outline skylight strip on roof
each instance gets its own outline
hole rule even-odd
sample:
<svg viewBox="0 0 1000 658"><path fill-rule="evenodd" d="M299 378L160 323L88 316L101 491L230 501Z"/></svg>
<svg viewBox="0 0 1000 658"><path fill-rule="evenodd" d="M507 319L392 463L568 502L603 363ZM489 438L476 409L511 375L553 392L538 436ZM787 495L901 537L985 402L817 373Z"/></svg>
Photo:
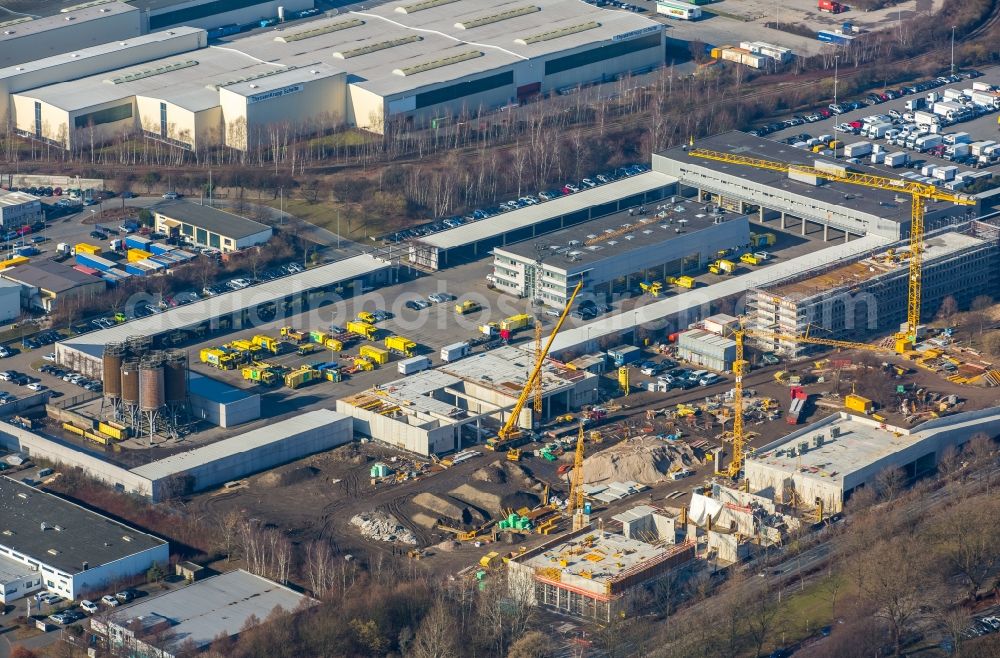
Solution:
<svg viewBox="0 0 1000 658"><path fill-rule="evenodd" d="M274 40L281 43L290 43L339 31L363 25L366 21L356 18L329 24L325 26L278 36L276 36Z"/></svg>
<svg viewBox="0 0 1000 658"><path fill-rule="evenodd" d="M237 79L231 80L218 84L210 84L205 87L211 89L218 89L241 83L255 80L291 71L297 70L300 67L294 66L288 66L284 68L276 69Z"/></svg>
<svg viewBox="0 0 1000 658"><path fill-rule="evenodd" d="M482 51L474 50L465 52L448 57L422 63L413 66L393 70L394 75L406 76L412 75L480 57L484 55Z"/></svg>
<svg viewBox="0 0 1000 658"><path fill-rule="evenodd" d="M396 6L394 10L396 13L409 14L424 10L457 2L459 0L422 0L422 1L405 5Z"/></svg>
<svg viewBox="0 0 1000 658"><path fill-rule="evenodd" d="M18 18L2 22L0 22L0 28L3 28L35 20L31 17L25 16Z"/></svg>
<svg viewBox="0 0 1000 658"><path fill-rule="evenodd" d="M108 4L112 2L116 2L118 0L95 0L67 7L60 9L60 13L66 13L100 5Z"/></svg>
<svg viewBox="0 0 1000 658"><path fill-rule="evenodd" d="M339 59L348 59L359 56L372 53L410 43L422 41L423 37L415 35L411 35L406 37L385 41L375 43L345 51L333 53L333 57Z"/></svg>
<svg viewBox="0 0 1000 658"><path fill-rule="evenodd" d="M195 66L199 63L197 60L185 60L172 63L152 69L146 69L134 72L127 73L123 75L112 78L110 82L116 85L151 77L162 74Z"/></svg>
<svg viewBox="0 0 1000 658"><path fill-rule="evenodd" d="M600 27L601 23L594 21L575 25L555 30L539 33L520 39L515 39L515 43L521 45L528 45L546 41L586 31Z"/></svg>
<svg viewBox="0 0 1000 658"><path fill-rule="evenodd" d="M498 22L509 19L534 13L541 11L540 7L532 5L524 6L498 13L455 23L455 28L460 29L470 29Z"/></svg>

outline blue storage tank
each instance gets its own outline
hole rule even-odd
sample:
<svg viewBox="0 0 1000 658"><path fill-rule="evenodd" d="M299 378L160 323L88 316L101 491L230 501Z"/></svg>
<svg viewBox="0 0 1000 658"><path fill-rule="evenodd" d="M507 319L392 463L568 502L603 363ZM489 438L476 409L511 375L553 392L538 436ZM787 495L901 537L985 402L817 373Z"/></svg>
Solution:
<svg viewBox="0 0 1000 658"><path fill-rule="evenodd" d="M175 247L161 243L154 243L149 244L147 251L155 255L159 255L173 251Z"/></svg>
<svg viewBox="0 0 1000 658"><path fill-rule="evenodd" d="M125 239L125 245L130 248L140 249L146 251L150 251L149 247L152 241L142 236L136 235L128 235Z"/></svg>
<svg viewBox="0 0 1000 658"><path fill-rule="evenodd" d="M103 257L79 253L81 254L76 254L76 263L80 265L91 267L100 271L105 272L115 268L117 263L104 258Z"/></svg>

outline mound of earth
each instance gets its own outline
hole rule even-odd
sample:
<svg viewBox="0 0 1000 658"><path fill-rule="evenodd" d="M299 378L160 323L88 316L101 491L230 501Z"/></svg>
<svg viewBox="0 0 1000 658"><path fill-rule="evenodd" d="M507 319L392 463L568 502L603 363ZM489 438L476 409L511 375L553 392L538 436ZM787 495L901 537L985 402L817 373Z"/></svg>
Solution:
<svg viewBox="0 0 1000 658"><path fill-rule="evenodd" d="M653 485L666 479L672 467L683 468L701 463L686 444L669 443L652 436L642 436L617 444L584 459L584 481L589 484L594 483L616 481L633 481L647 485Z"/></svg>
<svg viewBox="0 0 1000 658"><path fill-rule="evenodd" d="M434 528L437 524L437 520L433 517L423 512L417 512L410 517L413 522L422 527L430 529Z"/></svg>
<svg viewBox="0 0 1000 658"><path fill-rule="evenodd" d="M270 487L289 486L303 482L313 478L322 473L318 468L311 466L304 466L286 470L272 471L265 474L260 478L260 482L263 486Z"/></svg>
<svg viewBox="0 0 1000 658"><path fill-rule="evenodd" d="M466 483L450 491L451 495L467 502L472 505L487 511L489 514L499 514L501 510L501 496L483 490Z"/></svg>
<svg viewBox="0 0 1000 658"><path fill-rule="evenodd" d="M358 514L350 519L350 523L359 528L360 533L367 538L377 541L381 541L414 545L418 542L412 531L401 525L395 517L377 511L375 512Z"/></svg>
<svg viewBox="0 0 1000 658"><path fill-rule="evenodd" d="M485 466L473 472L471 477L475 480L484 482L501 484L507 482L507 473L501 466L499 462Z"/></svg>
<svg viewBox="0 0 1000 658"><path fill-rule="evenodd" d="M541 503L541 498L533 494L524 491L520 491L504 496L501 500L501 505L503 509L518 510L525 507L531 509L533 509Z"/></svg>
<svg viewBox="0 0 1000 658"><path fill-rule="evenodd" d="M486 519L480 511L476 509L460 505L439 495L423 492L414 497L412 502L436 514L437 518L451 524L478 525L484 523ZM469 501L475 505L475 501Z"/></svg>

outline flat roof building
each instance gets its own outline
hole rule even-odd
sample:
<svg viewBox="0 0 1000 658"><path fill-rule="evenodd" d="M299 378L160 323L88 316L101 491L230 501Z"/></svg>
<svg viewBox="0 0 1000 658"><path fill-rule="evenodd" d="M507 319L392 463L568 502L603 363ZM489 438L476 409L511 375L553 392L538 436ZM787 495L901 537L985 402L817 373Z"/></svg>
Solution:
<svg viewBox="0 0 1000 658"><path fill-rule="evenodd" d="M26 225L30 225L43 220L44 216L40 200L35 196L22 192L12 192L0 190L0 229L7 231Z"/></svg>
<svg viewBox="0 0 1000 658"><path fill-rule="evenodd" d="M143 33L142 15L139 10L125 3L113 2L83 3L49 16L38 18L26 16L5 21L0 25L0 67L6 67L103 43L135 37Z"/></svg>
<svg viewBox="0 0 1000 658"><path fill-rule="evenodd" d="M231 427L259 419L261 414L261 397L259 393L235 387L221 381L189 371L189 397L191 405L191 412L194 417L223 428Z"/></svg>
<svg viewBox="0 0 1000 658"><path fill-rule="evenodd" d="M34 262L20 265L0 272L0 276L21 286L21 305L25 308L41 309L49 313L60 304L69 300L87 300L103 292L106 288L106 282L102 279L79 271L65 264L49 260L39 260Z"/></svg>
<svg viewBox="0 0 1000 658"><path fill-rule="evenodd" d="M462 447L463 431L467 430L469 440L478 443L482 437L478 431L485 422L493 427L507 419L507 412L513 407L534 365L533 353L515 346L506 346L491 351L479 353L368 390L337 401L337 411L354 418L354 431L400 448L424 455L448 453ZM534 423L596 401L598 378L591 373L571 369L550 360L543 366L541 377L543 408L542 418L534 418L530 404L522 409L518 424L521 428L532 428Z"/></svg>
<svg viewBox="0 0 1000 658"><path fill-rule="evenodd" d="M853 493L864 487L873 486L880 472L900 468L911 478L933 471L946 447L960 447L978 433L984 433L991 438L1000 435L1000 406L933 419L911 428L897 427L866 417L839 412L759 448L745 459L745 472L751 491L760 492L778 502L790 503L794 499L811 506L821 501L826 513L838 513Z"/></svg>
<svg viewBox="0 0 1000 658"><path fill-rule="evenodd" d="M541 238L494 249L493 283L503 292L540 301L549 306L562 309L578 281L583 280L584 286L581 292L596 296L603 301L613 295L634 292L641 282L659 281L663 284L668 276L699 275L721 249L737 249L750 244L750 226L746 217L704 214L690 204L680 203L643 207L645 214L620 212L600 220L564 229Z"/></svg>
<svg viewBox="0 0 1000 658"><path fill-rule="evenodd" d="M810 225L823 231L824 239L833 238L831 231L842 237L872 234L895 240L909 237L910 197L874 188L827 181L817 184L777 171L691 156L687 144L652 154L652 169L678 178L682 189L696 189L698 202L713 202L729 210L743 214L756 214L759 222L778 221L782 229L799 226L803 235L807 234ZM699 139L693 147L747 157L811 166L847 167L851 170L880 175L885 173L866 167L807 152L789 145L737 131L730 131ZM978 214L974 207L958 206L941 202L931 202L925 215L925 226L928 231L947 225L954 217L972 218Z"/></svg>
<svg viewBox="0 0 1000 658"><path fill-rule="evenodd" d="M209 206L183 201L173 201L156 205L152 209L156 230L171 236L185 238L200 246L214 248L226 253L265 243L272 237L273 232L271 227L235 214Z"/></svg>
<svg viewBox="0 0 1000 658"><path fill-rule="evenodd" d="M255 621L259 623L268 619L277 608L289 614L316 603L312 599L267 579L242 570L235 570L199 580L187 586L147 598L127 606L113 610L106 618L94 616L91 621L92 629L106 637L113 650L125 650L130 655L145 658L174 658L179 655L189 655L189 648L199 651L205 649L218 637L234 637Z"/></svg>
<svg viewBox="0 0 1000 658"><path fill-rule="evenodd" d="M13 592L4 584L5 597L19 598L33 590L43 588L71 600L115 582L144 573L154 564L166 565L169 559L168 542L124 525L58 497L6 477L0 477L0 558L30 568L37 577L29 588ZM13 579L24 580L23 569L10 567Z"/></svg>
<svg viewBox="0 0 1000 658"><path fill-rule="evenodd" d="M638 612L643 604L647 586L693 559L695 555L695 543L690 541L675 545L672 541L652 543L601 530L595 530L589 527L552 540L511 558L507 565L508 581L512 596L519 600L546 607L574 616L597 620L606 623L617 617Z"/></svg>
<svg viewBox="0 0 1000 658"><path fill-rule="evenodd" d="M132 57L110 69L93 66L90 74L40 79L37 87L10 89L17 133L69 149L77 142L103 141L134 133L186 149L222 144L245 150L266 139L270 126L301 135L349 124L381 133L392 122L426 125L487 112L528 98L663 65L663 25L631 13L605 10L573 0L546 0L529 5L508 1L498 5L484 0L451 0L447 2L399 2L310 21L281 24L276 30L236 37L209 49L206 41L185 52L156 52L140 63ZM207 11L218 2L179 7L176 14ZM226 2L235 9L253 11L249 2ZM291 11L299 3L263 3ZM202 24L194 15L187 25ZM150 9L150 26L158 21Z"/></svg>
<svg viewBox="0 0 1000 658"><path fill-rule="evenodd" d="M749 327L764 332L773 332L794 336L803 335L810 331L822 330L824 337L844 340L865 339L874 334L897 330L907 320L907 299L909 259L909 247L897 246L893 249L876 251L854 259L830 263L765 286L752 288L747 295L746 315ZM1000 242L996 225L973 222L960 230L939 231L926 238L923 253L921 307L923 319L930 319L937 313L946 297L952 297L961 308L968 308L974 298L980 295L995 296L1000 289ZM752 341L763 349L795 357L810 349L809 345L786 340L755 337Z"/></svg>

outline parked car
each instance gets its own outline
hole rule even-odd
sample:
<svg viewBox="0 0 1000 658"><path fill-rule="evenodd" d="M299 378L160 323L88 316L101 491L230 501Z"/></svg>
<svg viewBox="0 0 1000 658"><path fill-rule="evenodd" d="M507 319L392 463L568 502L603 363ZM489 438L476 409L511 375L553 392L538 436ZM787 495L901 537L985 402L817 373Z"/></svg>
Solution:
<svg viewBox="0 0 1000 658"><path fill-rule="evenodd" d="M135 599L135 591L128 589L116 593L115 596L119 601L124 603L128 603Z"/></svg>
<svg viewBox="0 0 1000 658"><path fill-rule="evenodd" d="M114 596L109 594L110 595L105 595L101 598L101 602L106 605L110 607L116 607L119 605L119 601Z"/></svg>
<svg viewBox="0 0 1000 658"><path fill-rule="evenodd" d="M85 599L80 602L80 608L89 614L94 614L99 611L99 607L93 602Z"/></svg>
<svg viewBox="0 0 1000 658"><path fill-rule="evenodd" d="M179 198L179 197L178 193L172 191L168 191L162 195L162 199L175 200Z"/></svg>

